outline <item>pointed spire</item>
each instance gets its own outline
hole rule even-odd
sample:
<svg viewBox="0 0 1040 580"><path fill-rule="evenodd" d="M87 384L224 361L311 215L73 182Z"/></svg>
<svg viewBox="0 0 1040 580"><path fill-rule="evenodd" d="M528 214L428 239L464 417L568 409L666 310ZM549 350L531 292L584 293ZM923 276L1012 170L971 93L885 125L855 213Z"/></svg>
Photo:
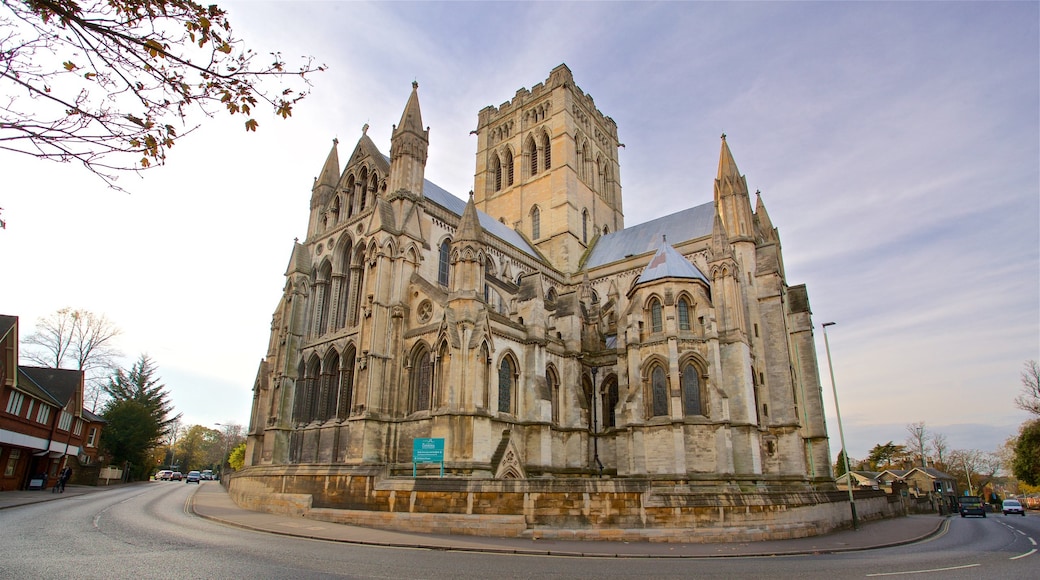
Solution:
<svg viewBox="0 0 1040 580"><path fill-rule="evenodd" d="M334 138L332 147L328 155L316 184L327 185L332 187L336 187L340 175L338 155L338 139Z"/></svg>
<svg viewBox="0 0 1040 580"><path fill-rule="evenodd" d="M477 211L474 200L474 192L471 190L464 210L461 217L455 239L456 242L469 241L473 241L482 242L483 229L480 224Z"/></svg>
<svg viewBox="0 0 1040 580"><path fill-rule="evenodd" d="M395 127L394 136L406 131L421 136L425 138L417 92L418 85L417 81L413 81L411 94L403 112L399 124Z"/></svg>
<svg viewBox="0 0 1040 580"><path fill-rule="evenodd" d="M721 136L722 141L718 169L717 180L722 181L725 177L740 178L740 174L732 154L726 140L726 135L724 132Z"/></svg>
<svg viewBox="0 0 1040 580"><path fill-rule="evenodd" d="M766 210L760 191L756 191L756 206L755 215L762 238L767 241L775 241L777 237L776 231Z"/></svg>

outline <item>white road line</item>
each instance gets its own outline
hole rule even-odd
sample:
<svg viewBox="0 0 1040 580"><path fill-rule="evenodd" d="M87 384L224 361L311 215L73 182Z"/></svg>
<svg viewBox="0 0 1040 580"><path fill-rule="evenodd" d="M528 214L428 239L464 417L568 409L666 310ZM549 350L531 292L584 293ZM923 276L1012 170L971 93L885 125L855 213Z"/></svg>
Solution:
<svg viewBox="0 0 1040 580"><path fill-rule="evenodd" d="M871 577L892 576L940 572L961 569L971 568L980 566L980 563L960 566L932 569L931 569L897 572L867 574L866 577Z"/></svg>
<svg viewBox="0 0 1040 580"><path fill-rule="evenodd" d="M1008 560L1015 560L1030 556L1038 551L1035 548L1031 550L1030 551L1020 555L1008 558L1010 559Z"/></svg>
<svg viewBox="0 0 1040 580"><path fill-rule="evenodd" d="M1029 540L1034 546L1037 545L1036 539L1035 541L1032 537L1028 537Z"/></svg>

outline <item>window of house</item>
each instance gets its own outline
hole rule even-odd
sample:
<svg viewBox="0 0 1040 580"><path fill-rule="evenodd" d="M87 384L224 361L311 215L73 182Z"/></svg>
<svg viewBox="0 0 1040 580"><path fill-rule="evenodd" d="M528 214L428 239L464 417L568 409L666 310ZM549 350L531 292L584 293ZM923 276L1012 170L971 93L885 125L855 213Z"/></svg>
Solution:
<svg viewBox="0 0 1040 580"><path fill-rule="evenodd" d="M97 427L91 427L88 432L88 435L86 445L88 447L93 447L96 445L97 431Z"/></svg>
<svg viewBox="0 0 1040 580"><path fill-rule="evenodd" d="M500 366L498 380L499 385L498 412L508 413L512 412L512 390L514 379L514 371L511 359L508 356L503 358Z"/></svg>
<svg viewBox="0 0 1040 580"><path fill-rule="evenodd" d="M66 410L62 410L59 421L58 428L64 431L69 431L70 427L71 428L73 416Z"/></svg>
<svg viewBox="0 0 1040 580"><path fill-rule="evenodd" d="M75 421L73 433L78 436L82 434L83 422L82 420L77 418Z"/></svg>
<svg viewBox="0 0 1040 580"><path fill-rule="evenodd" d="M682 371L681 378L683 395L684 415L704 415L701 394L699 375L697 368L692 364L686 364Z"/></svg>
<svg viewBox="0 0 1040 580"><path fill-rule="evenodd" d="M537 240L540 236L540 210L536 205L531 211L532 239Z"/></svg>
<svg viewBox="0 0 1040 580"><path fill-rule="evenodd" d="M438 281L440 285L447 286L449 281L450 253L450 245L447 239L440 244L438 274Z"/></svg>
<svg viewBox="0 0 1040 580"><path fill-rule="evenodd" d="M668 397L666 377L664 369L659 365L654 367L651 374L652 416L668 416Z"/></svg>
<svg viewBox="0 0 1040 580"><path fill-rule="evenodd" d="M651 331L655 333L663 332L662 307L660 301L654 299L651 303Z"/></svg>
<svg viewBox="0 0 1040 580"><path fill-rule="evenodd" d="M5 467L4 476L9 477L13 476L19 460L21 456L21 449L11 449L9 454L7 463Z"/></svg>
<svg viewBox="0 0 1040 580"><path fill-rule="evenodd" d="M6 410L9 413L16 416L20 415L24 401L25 396L21 393L16 391L12 391L9 398Z"/></svg>
<svg viewBox="0 0 1040 580"><path fill-rule="evenodd" d="M41 404L38 409L37 413L36 422L43 424L48 424L51 408L50 406Z"/></svg>
<svg viewBox="0 0 1040 580"><path fill-rule="evenodd" d="M685 298L680 298L677 308L678 312L679 329L682 331L688 331L692 328L690 326L689 309L689 305Z"/></svg>

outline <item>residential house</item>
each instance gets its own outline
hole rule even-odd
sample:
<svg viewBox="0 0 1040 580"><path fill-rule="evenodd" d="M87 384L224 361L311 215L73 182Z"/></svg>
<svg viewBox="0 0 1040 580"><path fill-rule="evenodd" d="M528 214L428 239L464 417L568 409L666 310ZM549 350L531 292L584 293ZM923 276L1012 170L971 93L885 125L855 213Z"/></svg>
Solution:
<svg viewBox="0 0 1040 580"><path fill-rule="evenodd" d="M83 407L83 375L82 371L18 365L18 320L16 316L0 315L0 471L0 491L11 490L53 485L59 472L67 466L72 468L74 481L94 483L86 475L95 471L98 460L98 444L104 420Z"/></svg>

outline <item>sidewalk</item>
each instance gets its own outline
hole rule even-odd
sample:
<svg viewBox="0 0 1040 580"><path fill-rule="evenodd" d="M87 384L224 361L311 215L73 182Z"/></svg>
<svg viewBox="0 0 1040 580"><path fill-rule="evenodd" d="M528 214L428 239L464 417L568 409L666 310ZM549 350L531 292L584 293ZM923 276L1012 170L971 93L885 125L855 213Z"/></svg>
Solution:
<svg viewBox="0 0 1040 580"><path fill-rule="evenodd" d="M290 536L363 545L518 554L599 557L679 557L684 558L769 556L828 553L867 550L907 544L926 539L945 530L946 518L935 515L917 515L862 524L860 530L844 530L817 537L773 541L702 544L579 541L435 535L399 532L332 523L245 510L238 507L217 482L204 482L197 487L190 500L191 510L198 516L224 524L252 530ZM0 491L0 510L27 504L56 500L104 491L125 485L140 485L146 482L98 487L69 485L63 495L46 491Z"/></svg>
<svg viewBox="0 0 1040 580"><path fill-rule="evenodd" d="M599 557L736 557L811 554L864 550L908 544L928 538L945 530L946 518L935 515L917 515L862 524L860 530L845 530L817 537L775 541L703 544L579 541L434 535L389 531L250 511L239 508L216 482L201 485L191 498L191 509L198 516L242 528L284 535L365 545L422 548L426 549L542 555Z"/></svg>

